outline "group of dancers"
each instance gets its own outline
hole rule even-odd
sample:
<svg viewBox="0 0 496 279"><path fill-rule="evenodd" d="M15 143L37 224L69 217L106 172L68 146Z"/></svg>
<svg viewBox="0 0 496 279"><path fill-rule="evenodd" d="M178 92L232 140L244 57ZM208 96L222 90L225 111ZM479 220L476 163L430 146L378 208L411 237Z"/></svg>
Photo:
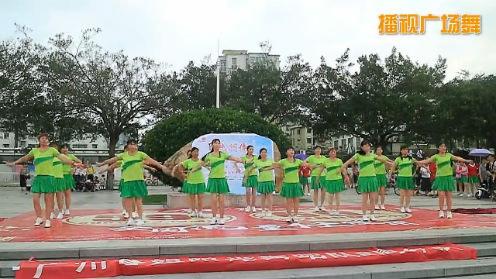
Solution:
<svg viewBox="0 0 496 279"><path fill-rule="evenodd" d="M189 195L190 217L205 218L209 217L204 212L204 193L210 193L212 215L210 225L224 225L225 195L230 192L225 171L225 161L231 161L244 166L243 186L246 190L246 212L256 212L256 204L257 194L261 195L261 212L263 216L272 216L272 196L276 190L274 173L279 172L282 177L282 185L279 195L286 198L287 223L299 223L299 198L304 195L299 173L301 167L311 168L311 187L314 191L314 199L315 211L322 211L327 195L329 214L340 215L340 193L351 183L346 168L355 162L359 168L358 186L362 196L361 210L363 222L376 221L375 210L385 210L385 190L387 182L386 174L387 170L398 171L397 186L400 190L400 211L411 213L411 197L415 188L413 177L413 165L437 164L437 171L433 186L439 196L439 218L452 218L452 192L456 190L455 181L453 177L452 161L470 163L471 161L448 153L445 143L438 146L438 153L425 160L416 160L410 156L408 146L401 147L401 154L394 161L383 155L383 150L379 145L373 153L370 142L362 140L360 151L344 163L337 155L336 149L330 147L328 157L321 154L323 149L317 145L314 150L314 154L305 160L295 159L295 149L289 146L286 151L286 158L276 161L268 157L267 149L261 148L256 157L253 146L247 146L245 157L239 158L222 151L220 139L215 139L210 142L211 150L200 159L198 147L193 147L188 153L188 159L173 167L172 174L183 181L182 191ZM51 147L47 134L39 134L39 148L33 148L28 154L9 164L14 165L33 160L36 176L32 184L33 203L36 214L35 226L45 223L45 227L50 228L50 215L55 215L54 206L54 193L56 193L59 212L56 217L62 218L70 213L70 192L74 184L70 168L82 166L81 161L68 152L67 146L62 146L58 149ZM99 164L110 169L121 168L120 194L128 225L144 225L142 198L148 195L143 172L144 168L152 167L166 173L166 167L139 150L136 140L128 140L124 152ZM43 193L46 206L43 216L40 202ZM206 168L210 171L206 184L202 168ZM65 209L62 201L65 196Z"/></svg>

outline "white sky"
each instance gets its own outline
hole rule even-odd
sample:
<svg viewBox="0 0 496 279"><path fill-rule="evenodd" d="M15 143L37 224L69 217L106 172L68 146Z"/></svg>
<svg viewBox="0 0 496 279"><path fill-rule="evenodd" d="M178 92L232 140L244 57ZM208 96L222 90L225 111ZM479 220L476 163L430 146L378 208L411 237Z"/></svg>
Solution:
<svg viewBox="0 0 496 279"><path fill-rule="evenodd" d="M268 40L272 45L272 53L282 55L283 64L288 55L300 54L314 66L319 65L321 55L331 62L350 47L353 59L362 54L378 53L384 58L394 45L403 53L420 62L431 63L440 55L448 59L448 77L452 79L462 68L474 73L496 74L496 55L494 44L496 40L496 1L492 0L367 0L332 0L196 0L155 1L115 0L23 0L6 0L1 2L0 17L0 40L16 38L14 23L27 26L33 30L31 35L39 42L46 42L50 36L62 32L78 37L82 29L90 27L101 27L103 32L96 39L104 48L112 50L124 50L128 55L150 57L167 64L174 70L182 68L191 60L198 63L210 54L214 62L219 39L221 49L245 49L255 52L260 51L258 43ZM394 13L443 14L453 13L482 15L482 33L477 36L449 36L440 34L441 22L428 22L426 36L382 36L378 34L378 15Z"/></svg>

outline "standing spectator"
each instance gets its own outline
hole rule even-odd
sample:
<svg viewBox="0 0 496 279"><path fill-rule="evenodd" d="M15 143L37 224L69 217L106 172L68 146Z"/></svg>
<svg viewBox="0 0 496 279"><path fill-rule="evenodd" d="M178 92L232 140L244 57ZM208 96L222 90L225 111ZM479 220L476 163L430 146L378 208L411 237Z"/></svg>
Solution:
<svg viewBox="0 0 496 279"><path fill-rule="evenodd" d="M26 190L26 191L30 190L27 185L27 180L30 179L30 175L27 169L27 166L25 165L23 165L21 169L19 178L21 190L22 191Z"/></svg>
<svg viewBox="0 0 496 279"><path fill-rule="evenodd" d="M91 181L92 183L94 180L95 169L90 162L88 162L88 165L86 171L87 175L87 179Z"/></svg>
<svg viewBox="0 0 496 279"><path fill-rule="evenodd" d="M435 163L430 163L428 166L430 174L431 188L430 196L435 197L437 196L437 192L436 189L432 189L432 186L436 177L437 169L437 167Z"/></svg>
<svg viewBox="0 0 496 279"><path fill-rule="evenodd" d="M468 170L466 164L462 162L458 162L454 165L456 166L455 170L456 174L457 188L459 193L458 196L463 197L464 195L465 189L465 185L468 181Z"/></svg>
<svg viewBox="0 0 496 279"><path fill-rule="evenodd" d="M468 181L465 188L465 191L468 197L476 196L475 195L475 191L479 185L480 183L480 179L479 166L476 162L472 162L467 165L468 173Z"/></svg>
<svg viewBox="0 0 496 279"><path fill-rule="evenodd" d="M431 173L428 166L424 165L423 164L420 168L420 172L421 180L420 184L421 186L421 190L424 194L425 195L430 195L432 190L431 187Z"/></svg>
<svg viewBox="0 0 496 279"><path fill-rule="evenodd" d="M496 167L495 156L493 155L489 155L488 157L488 161L486 165L486 169L487 181L488 188L491 195L492 196L493 195L495 178L496 171Z"/></svg>
<svg viewBox="0 0 496 279"><path fill-rule="evenodd" d="M302 165L299 169L299 176L300 184L302 185L304 193L306 193L307 196L310 196L310 187L309 178L311 174L311 169L310 167L306 165Z"/></svg>

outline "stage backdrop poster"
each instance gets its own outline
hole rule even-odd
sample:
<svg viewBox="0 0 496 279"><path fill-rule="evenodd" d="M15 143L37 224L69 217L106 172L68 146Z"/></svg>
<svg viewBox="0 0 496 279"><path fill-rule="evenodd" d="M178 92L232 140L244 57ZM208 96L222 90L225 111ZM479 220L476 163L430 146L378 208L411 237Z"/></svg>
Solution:
<svg viewBox="0 0 496 279"><path fill-rule="evenodd" d="M250 145L254 146L254 153L257 157L261 148L266 148L268 152L268 158L274 158L273 141L266 137L260 136L256 134L236 133L231 133L227 134L207 134L199 137L192 142L192 146L199 148L200 158L211 151L209 145L213 139L219 139L221 142L221 151L226 152L230 155L241 158L246 154L246 147ZM242 164L237 164L238 170L235 165L236 163L232 161L226 161L225 167L227 179L231 193L236 194L245 194L245 190L242 186L243 174L244 168ZM208 176L208 169L203 169L206 180Z"/></svg>

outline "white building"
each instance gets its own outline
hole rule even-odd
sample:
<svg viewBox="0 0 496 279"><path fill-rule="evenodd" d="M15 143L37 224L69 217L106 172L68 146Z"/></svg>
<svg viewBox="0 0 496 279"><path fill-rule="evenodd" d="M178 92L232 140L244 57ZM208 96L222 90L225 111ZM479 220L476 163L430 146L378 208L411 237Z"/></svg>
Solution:
<svg viewBox="0 0 496 279"><path fill-rule="evenodd" d="M247 70L251 64L252 65L256 63L269 62L273 63L274 66L278 68L280 67L280 55L275 55L267 53L259 52L261 53L250 53L246 50L223 50L222 55L223 56L219 56L220 72L229 74L233 71L238 69Z"/></svg>
<svg viewBox="0 0 496 279"><path fill-rule="evenodd" d="M106 139L98 135L94 140L89 136L86 138L77 140L73 140L68 143L72 151L77 156L92 161L96 161L102 158L108 157L108 145ZM25 149L29 149L37 146L38 142L37 138L33 136L29 136L20 140L18 148L14 148L15 144L14 133L0 131L0 157L4 158L4 159L12 156L17 157L25 151ZM116 147L117 150L122 150L128 138L122 135L121 136Z"/></svg>
<svg viewBox="0 0 496 279"><path fill-rule="evenodd" d="M332 147L336 148L338 151L345 152L349 154L352 154L356 152L360 149L360 144L362 140L361 138L351 135L340 135L342 136L331 137L331 139Z"/></svg>

